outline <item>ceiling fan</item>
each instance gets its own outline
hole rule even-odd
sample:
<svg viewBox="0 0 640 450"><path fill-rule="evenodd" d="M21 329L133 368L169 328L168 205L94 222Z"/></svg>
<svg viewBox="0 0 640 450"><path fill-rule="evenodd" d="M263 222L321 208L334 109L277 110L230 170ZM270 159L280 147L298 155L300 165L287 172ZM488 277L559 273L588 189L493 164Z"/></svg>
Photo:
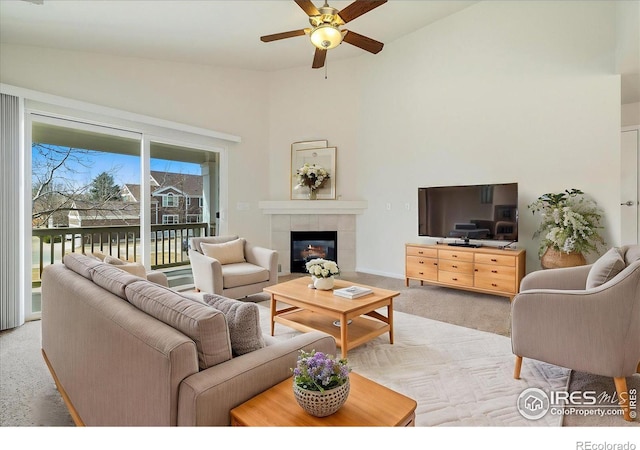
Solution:
<svg viewBox="0 0 640 450"><path fill-rule="evenodd" d="M319 10L310 0L294 0L305 12L309 17L309 21L312 27L291 31L262 36L260 41L269 42L304 35L309 35L312 43L316 48L312 68L322 68L325 63L327 50L334 48L343 41L369 52L376 54L382 50L384 44L380 42L349 30L340 30L341 26L385 3L388 0L357 0L340 11L328 5L327 1Z"/></svg>

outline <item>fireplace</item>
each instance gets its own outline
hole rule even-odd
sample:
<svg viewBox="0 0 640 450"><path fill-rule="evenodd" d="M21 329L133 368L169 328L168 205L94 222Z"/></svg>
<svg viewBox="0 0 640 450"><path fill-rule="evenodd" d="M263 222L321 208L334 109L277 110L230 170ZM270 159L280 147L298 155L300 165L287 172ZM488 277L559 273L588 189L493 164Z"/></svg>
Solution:
<svg viewBox="0 0 640 450"><path fill-rule="evenodd" d="M290 271L293 273L306 273L305 263L311 259L320 258L331 260L337 262L337 231L291 231L291 252Z"/></svg>

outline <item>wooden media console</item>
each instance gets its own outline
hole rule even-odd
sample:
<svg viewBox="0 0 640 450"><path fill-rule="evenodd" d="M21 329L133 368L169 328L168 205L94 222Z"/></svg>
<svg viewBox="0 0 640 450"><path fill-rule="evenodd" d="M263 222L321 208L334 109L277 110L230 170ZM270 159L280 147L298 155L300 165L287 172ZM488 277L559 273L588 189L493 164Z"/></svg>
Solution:
<svg viewBox="0 0 640 450"><path fill-rule="evenodd" d="M512 299L518 293L521 279L525 276L526 251L483 247L476 248L468 247L457 247L440 244L431 245L425 244L406 244L405 285L408 286L411 279L430 284L478 292L502 296Z"/></svg>

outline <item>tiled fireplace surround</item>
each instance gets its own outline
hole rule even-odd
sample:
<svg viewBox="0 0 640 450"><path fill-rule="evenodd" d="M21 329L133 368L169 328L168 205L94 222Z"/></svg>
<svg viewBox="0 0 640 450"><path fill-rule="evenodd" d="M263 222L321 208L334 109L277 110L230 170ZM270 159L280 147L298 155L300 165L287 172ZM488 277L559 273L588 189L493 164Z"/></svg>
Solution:
<svg viewBox="0 0 640 450"><path fill-rule="evenodd" d="M365 201L338 201L326 200L304 201L291 200L293 201L261 201L259 206L263 211L263 213L271 216L271 247L279 252L280 275L290 274L290 247L291 231L337 231L337 245L338 265L343 272L354 272L356 265L355 253L356 249L356 215L362 213L368 205Z"/></svg>

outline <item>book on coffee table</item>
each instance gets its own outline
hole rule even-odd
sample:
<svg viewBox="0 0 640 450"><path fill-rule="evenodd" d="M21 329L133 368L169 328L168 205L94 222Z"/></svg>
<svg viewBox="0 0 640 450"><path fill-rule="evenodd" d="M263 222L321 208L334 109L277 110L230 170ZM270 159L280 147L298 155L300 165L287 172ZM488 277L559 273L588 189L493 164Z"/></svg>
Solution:
<svg viewBox="0 0 640 450"><path fill-rule="evenodd" d="M358 286L351 286L346 288L336 289L333 291L334 295L346 298L352 299L356 298L372 293L372 289L362 287Z"/></svg>

